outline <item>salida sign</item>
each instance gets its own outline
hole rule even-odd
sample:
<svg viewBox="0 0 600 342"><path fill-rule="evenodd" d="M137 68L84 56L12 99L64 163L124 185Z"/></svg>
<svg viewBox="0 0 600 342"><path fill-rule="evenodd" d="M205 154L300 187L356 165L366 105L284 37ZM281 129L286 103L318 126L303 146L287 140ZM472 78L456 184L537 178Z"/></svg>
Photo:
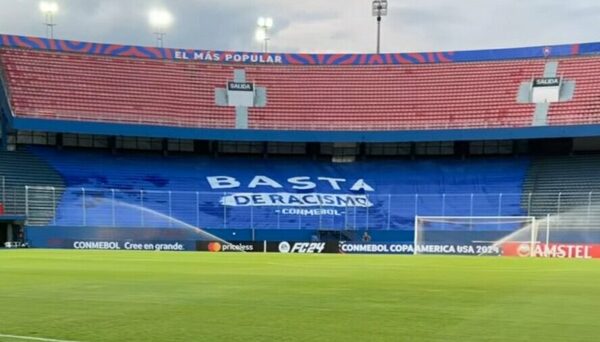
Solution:
<svg viewBox="0 0 600 342"><path fill-rule="evenodd" d="M276 207L282 215L288 214L308 216L331 215L341 215L337 208L368 208L373 206L367 194L376 190L363 179L349 181L345 178L298 176L288 178L282 181L263 175L255 175L246 185L234 177L223 175L205 177L211 189L226 192L220 201L221 205L231 207ZM313 207L321 209L328 208L331 210L298 210L290 211L284 207L301 208Z"/></svg>

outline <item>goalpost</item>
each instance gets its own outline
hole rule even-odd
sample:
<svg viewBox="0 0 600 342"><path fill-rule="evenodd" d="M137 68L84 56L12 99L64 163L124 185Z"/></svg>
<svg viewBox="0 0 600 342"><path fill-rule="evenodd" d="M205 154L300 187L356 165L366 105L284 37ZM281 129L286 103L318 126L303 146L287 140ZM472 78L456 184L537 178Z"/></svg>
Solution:
<svg viewBox="0 0 600 342"><path fill-rule="evenodd" d="M531 216L415 216L414 229L414 254L449 254L472 255L501 255L503 246L507 244L517 244L525 247L527 255L533 256L535 247L538 240L538 229L535 217Z"/></svg>

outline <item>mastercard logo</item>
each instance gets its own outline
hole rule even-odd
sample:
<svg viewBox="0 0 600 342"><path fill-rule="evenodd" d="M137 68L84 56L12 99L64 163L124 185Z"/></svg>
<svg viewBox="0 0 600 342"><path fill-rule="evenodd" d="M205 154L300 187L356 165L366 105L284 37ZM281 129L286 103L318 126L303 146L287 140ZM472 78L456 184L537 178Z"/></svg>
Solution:
<svg viewBox="0 0 600 342"><path fill-rule="evenodd" d="M222 249L222 245L218 242L212 242L208 244L208 251L211 252L220 252Z"/></svg>

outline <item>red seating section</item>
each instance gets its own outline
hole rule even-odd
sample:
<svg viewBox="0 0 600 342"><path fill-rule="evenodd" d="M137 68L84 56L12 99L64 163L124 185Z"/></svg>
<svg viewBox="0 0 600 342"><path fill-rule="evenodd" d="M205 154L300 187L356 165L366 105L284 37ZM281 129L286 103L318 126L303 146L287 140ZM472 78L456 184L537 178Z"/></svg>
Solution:
<svg viewBox="0 0 600 342"><path fill-rule="evenodd" d="M577 58L562 60L559 64L558 75L569 81L575 81L576 85L573 101L554 103L550 106L549 117L549 125L567 125L596 124L600 123L600 58L596 57L587 57L585 58Z"/></svg>
<svg viewBox="0 0 600 342"><path fill-rule="evenodd" d="M531 126L535 105L516 103L520 83L543 74L545 60L535 60L384 66L238 66L197 62L167 61L15 49L0 49L0 61L9 90L12 109L17 116L90 121L113 122L208 128L234 128L235 109L214 106L214 89L225 85L233 76L233 69L245 68L249 80L268 88L268 107L250 109L249 124L251 129L304 130L382 130L516 127ZM578 77L586 71L576 71L579 58L565 62L564 73ZM584 63L597 68L600 60L591 58ZM563 111L569 113L586 104L574 104ZM561 107L553 111L558 117L564 115Z"/></svg>

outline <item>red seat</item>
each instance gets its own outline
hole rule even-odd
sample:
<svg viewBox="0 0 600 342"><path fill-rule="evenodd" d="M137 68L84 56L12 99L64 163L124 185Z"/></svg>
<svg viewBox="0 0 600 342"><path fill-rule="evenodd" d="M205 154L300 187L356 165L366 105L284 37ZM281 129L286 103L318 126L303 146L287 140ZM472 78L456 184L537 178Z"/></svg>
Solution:
<svg viewBox="0 0 600 342"><path fill-rule="evenodd" d="M600 58L596 57L581 57L562 60L559 64L558 75L569 81L575 81L576 86L574 97L572 101L551 104L549 112L549 124L556 125L600 124Z"/></svg>

